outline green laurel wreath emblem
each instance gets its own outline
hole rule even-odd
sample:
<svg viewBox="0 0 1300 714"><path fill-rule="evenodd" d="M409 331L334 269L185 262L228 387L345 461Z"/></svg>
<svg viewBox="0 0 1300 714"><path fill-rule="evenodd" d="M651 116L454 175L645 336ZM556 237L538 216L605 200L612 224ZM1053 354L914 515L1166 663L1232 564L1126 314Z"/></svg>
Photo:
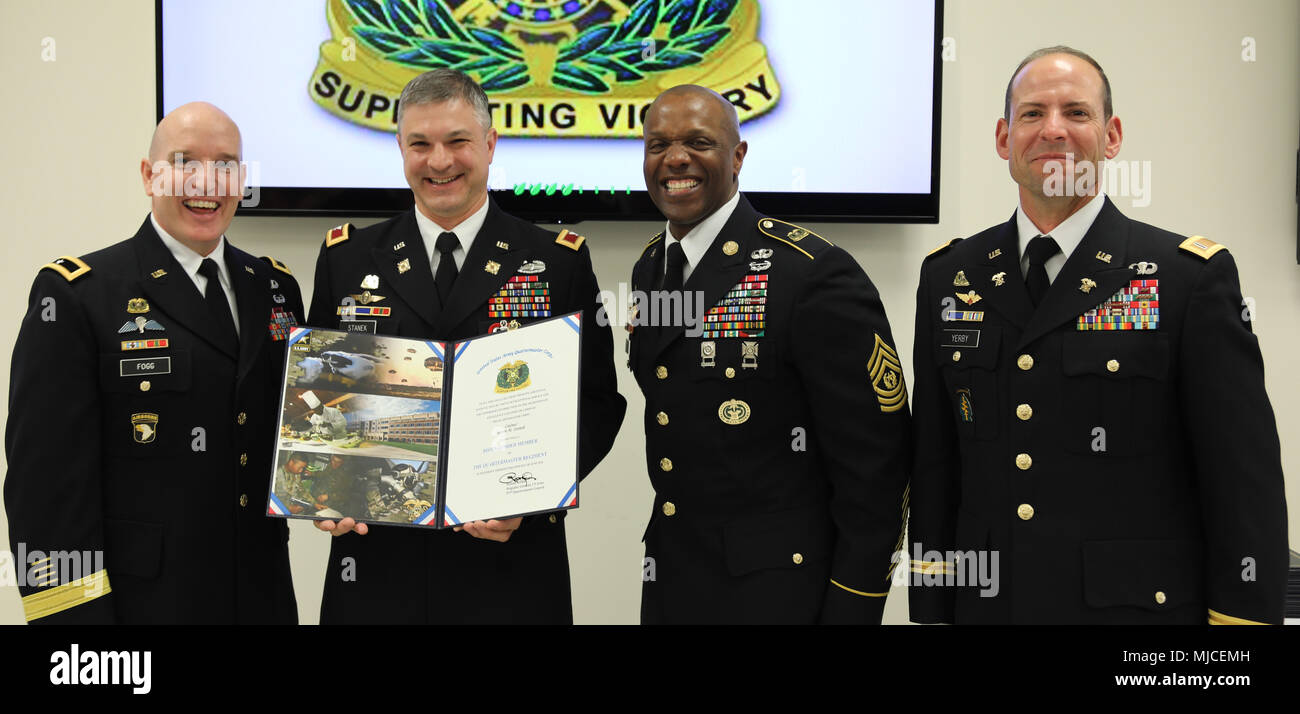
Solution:
<svg viewBox="0 0 1300 714"><path fill-rule="evenodd" d="M605 93L611 88L606 78L611 74L616 82L641 81L649 74L677 69L701 62L732 31L725 23L737 6L739 0L671 0L665 5L663 0L641 0L622 23L616 26L609 24L590 28L560 50L552 81L557 86L587 93ZM667 40L652 37L660 24L669 24Z"/></svg>
<svg viewBox="0 0 1300 714"><path fill-rule="evenodd" d="M559 47L551 80L554 86L587 94L609 93L612 84L641 81L649 75L699 63L732 32L727 23L740 0L638 0L622 23L605 23L588 28L570 42ZM502 32L480 27L464 27L456 20L444 0L344 0L356 23L350 28L357 38L387 60L406 67L423 70L445 67L476 74L484 91L505 91L529 84L534 79L522 47Z"/></svg>
<svg viewBox="0 0 1300 714"><path fill-rule="evenodd" d="M485 91L504 91L525 85L531 80L522 49L503 34L486 28L462 27L442 0L345 0L357 23L351 29L361 41L383 55L385 59L401 65L424 70L445 67L479 75L480 84Z"/></svg>

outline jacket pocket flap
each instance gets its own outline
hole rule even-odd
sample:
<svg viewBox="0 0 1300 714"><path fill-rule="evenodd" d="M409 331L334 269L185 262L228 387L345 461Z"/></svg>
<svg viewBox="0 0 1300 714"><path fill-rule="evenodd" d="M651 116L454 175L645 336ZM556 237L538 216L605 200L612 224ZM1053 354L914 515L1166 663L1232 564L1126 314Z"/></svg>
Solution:
<svg viewBox="0 0 1300 714"><path fill-rule="evenodd" d="M1193 540L1117 540L1113 541L1088 541L1083 544L1083 578L1085 601L1092 607L1131 606L1153 611L1164 610L1201 599L1202 586L1200 549Z"/></svg>
<svg viewBox="0 0 1300 714"><path fill-rule="evenodd" d="M1146 331L1132 332L1067 332L1063 341L1063 369L1066 376L1095 375L1119 379L1138 377L1161 379L1169 372L1169 349L1167 335Z"/></svg>
<svg viewBox="0 0 1300 714"><path fill-rule="evenodd" d="M832 527L829 514L820 508L764 514L759 517L749 517L730 522L723 527L723 542L729 574L737 576L760 570L777 568L786 569L813 567L829 567L829 555L832 539Z"/></svg>

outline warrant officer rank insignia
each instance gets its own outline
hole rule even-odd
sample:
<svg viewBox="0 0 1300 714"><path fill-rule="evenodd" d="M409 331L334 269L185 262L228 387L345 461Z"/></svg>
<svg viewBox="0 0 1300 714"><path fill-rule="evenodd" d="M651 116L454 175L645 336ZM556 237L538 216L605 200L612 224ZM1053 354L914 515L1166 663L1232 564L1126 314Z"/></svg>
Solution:
<svg viewBox="0 0 1300 714"><path fill-rule="evenodd" d="M896 352L876 333L874 349L868 362L869 374L873 388L877 394L882 412L888 413L898 411L905 407L907 398L902 367Z"/></svg>

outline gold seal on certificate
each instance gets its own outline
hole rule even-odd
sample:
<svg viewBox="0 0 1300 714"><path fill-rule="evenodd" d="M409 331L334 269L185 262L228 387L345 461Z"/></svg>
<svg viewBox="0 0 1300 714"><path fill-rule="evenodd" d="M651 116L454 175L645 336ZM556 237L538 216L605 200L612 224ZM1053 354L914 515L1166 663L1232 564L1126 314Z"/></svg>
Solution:
<svg viewBox="0 0 1300 714"><path fill-rule="evenodd" d="M290 336L275 468L268 493L267 515L296 518L333 519L349 516L360 522L440 528L475 520L511 517L577 507L577 451L581 313L574 313L454 344L303 327L295 328Z"/></svg>

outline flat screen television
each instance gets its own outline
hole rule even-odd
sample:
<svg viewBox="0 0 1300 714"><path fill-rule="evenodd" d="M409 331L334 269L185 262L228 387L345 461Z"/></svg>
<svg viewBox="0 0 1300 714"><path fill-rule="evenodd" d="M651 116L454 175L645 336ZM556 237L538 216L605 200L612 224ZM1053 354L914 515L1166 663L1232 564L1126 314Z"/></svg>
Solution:
<svg viewBox="0 0 1300 714"><path fill-rule="evenodd" d="M658 218L642 179L641 118L663 88L690 82L714 88L736 105L748 148L740 185L759 210L799 221L938 222L942 0L567 0L224 0L214 3L156 0L157 116L195 99L212 102L232 116L241 128L250 184L244 215L390 215L411 206L394 133L397 98L406 81L429 68L452 65L473 75L488 91L499 142L488 180L494 198L507 212L539 222Z"/></svg>

